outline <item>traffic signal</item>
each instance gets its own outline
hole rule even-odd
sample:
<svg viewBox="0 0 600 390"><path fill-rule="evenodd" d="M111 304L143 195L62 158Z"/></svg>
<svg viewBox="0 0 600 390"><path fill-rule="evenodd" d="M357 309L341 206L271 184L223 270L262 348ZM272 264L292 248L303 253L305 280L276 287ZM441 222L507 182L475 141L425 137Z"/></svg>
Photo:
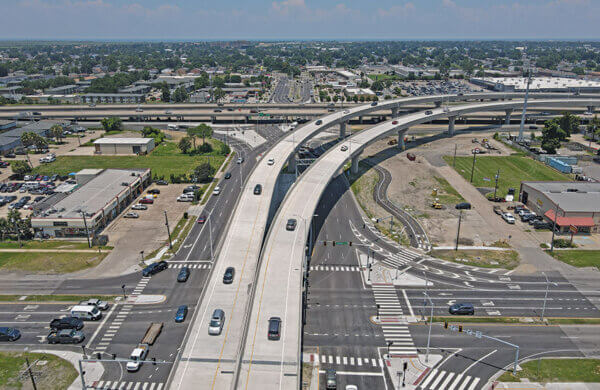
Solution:
<svg viewBox="0 0 600 390"><path fill-rule="evenodd" d="M459 325L458 331L461 332L463 331L463 329L462 325Z"/></svg>
<svg viewBox="0 0 600 390"><path fill-rule="evenodd" d="M110 355L112 356L112 360L116 360L116 356L118 356L114 353Z"/></svg>
<svg viewBox="0 0 600 390"><path fill-rule="evenodd" d="M446 321L444 321L444 328L447 329L448 327L448 322Z"/></svg>
<svg viewBox="0 0 600 390"><path fill-rule="evenodd" d="M408 362L404 361L403 363L403 367L404 371L406 371L408 367Z"/></svg>
<svg viewBox="0 0 600 390"><path fill-rule="evenodd" d="M96 353L97 359L101 360L99 359L102 359L102 354L99 352Z"/></svg>
<svg viewBox="0 0 600 390"><path fill-rule="evenodd" d="M335 246L336 244L336 242L334 241L332 241L332 246Z"/></svg>
<svg viewBox="0 0 600 390"><path fill-rule="evenodd" d="M156 365L156 358L153 357L152 360L152 364L155 365Z"/></svg>
<svg viewBox="0 0 600 390"><path fill-rule="evenodd" d="M323 241L324 246L328 245L327 244L327 241Z"/></svg>
<svg viewBox="0 0 600 390"><path fill-rule="evenodd" d="M349 245L350 246L352 246L352 242L350 240Z"/></svg>

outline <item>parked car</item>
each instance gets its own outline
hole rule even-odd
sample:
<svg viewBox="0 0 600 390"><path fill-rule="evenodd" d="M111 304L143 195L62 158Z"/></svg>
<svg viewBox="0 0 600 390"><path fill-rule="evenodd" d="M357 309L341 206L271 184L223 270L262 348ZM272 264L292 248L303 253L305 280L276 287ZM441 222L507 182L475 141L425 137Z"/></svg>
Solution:
<svg viewBox="0 0 600 390"><path fill-rule="evenodd" d="M221 309L215 309L211 317L208 330L209 335L220 335L222 331L224 325L225 317L225 312Z"/></svg>
<svg viewBox="0 0 600 390"><path fill-rule="evenodd" d="M178 323L184 322L188 312L188 306L186 305L182 305L180 306L179 306L175 316L175 322Z"/></svg>
<svg viewBox="0 0 600 390"><path fill-rule="evenodd" d="M47 337L48 342L51 344L76 344L82 342L85 338L84 332L71 329L64 329L57 331L52 331Z"/></svg>
<svg viewBox="0 0 600 390"><path fill-rule="evenodd" d="M541 221L537 221L533 223L533 227L536 229L545 229L552 230L553 228L553 223L549 222Z"/></svg>
<svg viewBox="0 0 600 390"><path fill-rule="evenodd" d="M375 101L371 103L371 106L377 106L378 102L376 101Z"/></svg>
<svg viewBox="0 0 600 390"><path fill-rule="evenodd" d="M142 272L143 277L146 277L151 276L155 274L168 268L168 263L165 261L161 261L150 264L145 268L144 268Z"/></svg>
<svg viewBox="0 0 600 390"><path fill-rule="evenodd" d="M474 306L470 303L455 303L449 307L449 313L453 315L474 315Z"/></svg>
<svg viewBox="0 0 600 390"><path fill-rule="evenodd" d="M502 217L506 222L510 224L514 224L515 223L515 219L513 215L510 213L504 213L503 212Z"/></svg>
<svg viewBox="0 0 600 390"><path fill-rule="evenodd" d="M457 209L471 209L471 204L467 202L462 202L455 205L456 210Z"/></svg>
<svg viewBox="0 0 600 390"><path fill-rule="evenodd" d="M160 190L156 188L152 189L150 189L149 188L148 193L151 194L155 195L160 194Z"/></svg>
<svg viewBox="0 0 600 390"><path fill-rule="evenodd" d="M200 189L200 186L195 185L191 185L186 187L185 187L183 191L184 194L193 194L196 190Z"/></svg>
<svg viewBox="0 0 600 390"><path fill-rule="evenodd" d="M320 120L318 120L314 123L317 125L321 125L322 124L322 120L318 119Z"/></svg>
<svg viewBox="0 0 600 390"><path fill-rule="evenodd" d="M109 303L95 298L93 298L83 301L80 302L79 305L84 305L95 306L99 308L100 310L104 311L108 309L109 307Z"/></svg>
<svg viewBox="0 0 600 390"><path fill-rule="evenodd" d="M282 322L280 317L272 317L269 319L268 330L268 339L271 340L279 340L280 338L281 324Z"/></svg>
<svg viewBox="0 0 600 390"><path fill-rule="evenodd" d="M190 275L190 271L189 267L185 266L181 268L177 277L177 282L186 282Z"/></svg>
<svg viewBox="0 0 600 390"><path fill-rule="evenodd" d="M10 342L18 340L21 336L21 334L19 330L15 328L5 327L0 327L0 341L8 341Z"/></svg>
<svg viewBox="0 0 600 390"><path fill-rule="evenodd" d="M256 186L254 188L254 195L260 195L262 191L262 187L261 184L256 184Z"/></svg>
<svg viewBox="0 0 600 390"><path fill-rule="evenodd" d="M233 267L227 267L224 273L223 279L223 283L226 284L231 284L233 281L235 273L235 268Z"/></svg>
<svg viewBox="0 0 600 390"><path fill-rule="evenodd" d="M134 212L129 212L124 215L124 218L139 218L139 214L138 214Z"/></svg>
<svg viewBox="0 0 600 390"><path fill-rule="evenodd" d="M144 204L153 204L154 202L154 200L150 198L144 198L140 199L139 203Z"/></svg>
<svg viewBox="0 0 600 390"><path fill-rule="evenodd" d="M297 220L295 219L288 219L286 226L286 230L290 231L294 231L296 227L297 223Z"/></svg>
<svg viewBox="0 0 600 390"><path fill-rule="evenodd" d="M155 182L157 185L161 185L165 186L168 185L168 182L164 180L159 180Z"/></svg>
<svg viewBox="0 0 600 390"><path fill-rule="evenodd" d="M502 215L503 212L501 207L499 206L494 206L493 209L494 212L499 215Z"/></svg>
<svg viewBox="0 0 600 390"><path fill-rule="evenodd" d="M149 207L143 204L136 204L131 207L132 210L147 210L148 208Z"/></svg>
<svg viewBox="0 0 600 390"><path fill-rule="evenodd" d="M194 201L194 196L190 193L185 193L177 197L177 202L190 202Z"/></svg>
<svg viewBox="0 0 600 390"><path fill-rule="evenodd" d="M70 329L80 330L84 327L84 322L80 319L67 316L69 317L64 317L55 319L50 322L50 328L55 330Z"/></svg>

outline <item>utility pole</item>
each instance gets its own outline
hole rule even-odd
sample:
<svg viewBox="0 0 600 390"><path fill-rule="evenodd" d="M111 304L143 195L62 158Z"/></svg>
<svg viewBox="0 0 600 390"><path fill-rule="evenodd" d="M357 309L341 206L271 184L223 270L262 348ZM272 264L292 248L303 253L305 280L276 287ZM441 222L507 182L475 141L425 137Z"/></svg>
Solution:
<svg viewBox="0 0 600 390"><path fill-rule="evenodd" d="M87 240L89 248L91 248L92 247L90 239L89 232L87 224L86 216L84 211L81 211L81 212L83 219L86 235Z"/></svg>
<svg viewBox="0 0 600 390"><path fill-rule="evenodd" d="M166 209L164 212L165 220L165 224L167 229L169 244L169 249L171 249L173 248L172 243L170 231L168 219Z"/></svg>
<svg viewBox="0 0 600 390"><path fill-rule="evenodd" d="M461 224L462 214L462 208L459 212L459 216L457 232L456 240L455 251L459 250L458 249L459 243L459 237Z"/></svg>
<svg viewBox="0 0 600 390"><path fill-rule="evenodd" d="M531 67L529 67L528 72L527 80L526 91L521 119L520 124L518 139L519 142L524 140L523 139L524 126L526 115L527 107L529 91L531 80Z"/></svg>
<svg viewBox="0 0 600 390"><path fill-rule="evenodd" d="M453 163L453 168L455 168L456 159L457 151L457 144L455 144L454 152Z"/></svg>
<svg viewBox="0 0 600 390"><path fill-rule="evenodd" d="M556 228L557 223L558 215L559 204L557 203L555 210L555 217L553 223L552 235L551 242L551 246L550 251L552 254L554 247L554 239Z"/></svg>
<svg viewBox="0 0 600 390"><path fill-rule="evenodd" d="M495 178L495 183L494 196L494 200L495 202L497 191L499 178L499 174L500 170L498 168Z"/></svg>
<svg viewBox="0 0 600 390"><path fill-rule="evenodd" d="M430 344L431 333L433 316L433 310L434 306L432 301L430 297L425 293L424 292L426 299L430 301L429 302L431 306L431 310L430 317L428 334L427 345L426 353L425 362L428 363Z"/></svg>
<svg viewBox="0 0 600 390"><path fill-rule="evenodd" d="M476 154L474 151L472 152L473 156L472 169L470 179L470 183L474 182L473 181L474 171L476 159Z"/></svg>
<svg viewBox="0 0 600 390"><path fill-rule="evenodd" d="M31 369L31 365L29 362L28 358L27 357L25 358L26 362L27 368L32 384L33 389L36 390L37 390L37 385L36 387L35 379L33 373Z"/></svg>
<svg viewBox="0 0 600 390"><path fill-rule="evenodd" d="M549 280L546 274L543 271L542 275L543 274L546 280L546 289L544 298L544 302L543 306L540 320L543 322L546 308L547 297L549 292L549 286L551 282ZM557 283L551 283L555 286L557 286Z"/></svg>
<svg viewBox="0 0 600 390"><path fill-rule="evenodd" d="M212 220L212 211L210 215L209 213L208 221L209 229L210 250L211 256L211 263L212 263L214 258L213 251L212 229L211 218Z"/></svg>

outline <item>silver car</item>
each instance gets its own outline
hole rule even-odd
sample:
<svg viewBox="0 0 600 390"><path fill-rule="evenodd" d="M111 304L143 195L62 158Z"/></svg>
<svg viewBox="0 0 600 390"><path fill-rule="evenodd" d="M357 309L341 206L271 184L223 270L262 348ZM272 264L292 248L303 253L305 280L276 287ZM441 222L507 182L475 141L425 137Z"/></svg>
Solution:
<svg viewBox="0 0 600 390"><path fill-rule="evenodd" d="M214 311L210 321L208 331L209 335L220 335L222 331L225 319L225 314L223 310L221 309L216 309Z"/></svg>

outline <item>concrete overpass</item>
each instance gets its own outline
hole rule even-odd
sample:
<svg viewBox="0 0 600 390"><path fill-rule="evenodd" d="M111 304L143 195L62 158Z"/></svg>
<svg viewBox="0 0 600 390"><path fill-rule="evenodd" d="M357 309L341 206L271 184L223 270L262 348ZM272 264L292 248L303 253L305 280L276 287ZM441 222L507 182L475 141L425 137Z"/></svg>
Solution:
<svg viewBox="0 0 600 390"><path fill-rule="evenodd" d="M522 109L523 101L468 104L434 109L430 115L419 112L400 117L359 132L339 143L348 148L343 152L339 144L323 155L302 174L289 191L273 219L262 250L255 296L247 329L248 334L244 349L239 381L237 389L296 389L300 387L302 317L304 281L307 265L307 252L311 221L323 192L334 175L341 170L348 160L352 160L352 170L357 171L359 155L366 146L382 137L397 133L400 140L411 126L428 122L435 118L447 117L451 118L473 112L492 110L513 110ZM546 104L555 104L565 107L596 105L600 103L600 98L557 101L552 100L529 101L529 106L538 106ZM266 339L268 319L271 315L281 317L283 322L282 339L275 343ZM287 231L285 227L289 218L298 219L298 225L295 231ZM453 121L448 131L453 134ZM305 127L312 127L313 122Z"/></svg>
<svg viewBox="0 0 600 390"><path fill-rule="evenodd" d="M355 106L329 115L300 127L270 149L248 178L236 205L228 225L223 244L193 318L175 369L170 379L171 389L219 389L240 387L245 380L256 385L257 373L264 370L266 382L259 382L267 388L298 388L299 372L298 347L301 328L295 329L300 302L298 284L302 275L302 267L280 273L294 279L279 280L290 292L282 292L283 303L289 304L288 316L284 321L284 339L274 345L275 349L284 345L292 346L286 351L280 351L283 355L275 356L270 347L261 351L267 334L261 334L265 324L254 322L264 318L265 312L253 312L263 300L253 301L254 293L262 294L265 286L260 284L271 263L266 258L264 249L262 260L264 269L258 267L269 216L278 207L271 204L278 184L279 174L287 163L294 165L293 156L299 145L326 128L340 124L341 137L345 135L345 124L352 118L378 110L390 110L396 116L400 107L411 104L419 104L446 100L446 96L432 96L397 99L382 102L375 106L367 105ZM225 328L220 336L209 336L207 329L212 311L219 308L226 312ZM301 242L293 248L294 257L303 250L306 236L300 227L294 236L294 243ZM237 268L234 284L226 285L222 283L223 271L230 266ZM260 359L242 357L242 352L254 354L254 350L245 344L256 341L257 355L268 357L258 369ZM523 103L507 103L494 108L513 109ZM289 264L293 258L289 252L277 260ZM435 110L436 114L425 118L424 122L442 116L437 111L445 111L446 107ZM262 184L262 195L253 195L253 189L256 184ZM487 99L502 99L502 95L487 93ZM453 100L471 99L471 96L453 95ZM278 224L287 211L280 212L274 223ZM239 375L240 364L249 375ZM589 99L585 103L599 104L600 100ZM267 166L266 161L271 158L276 162ZM544 100L544 104L553 103L561 101ZM249 332L248 324L255 324ZM573 106L581 106L580 100ZM281 361L291 363L281 365ZM298 188L299 182L292 189Z"/></svg>

